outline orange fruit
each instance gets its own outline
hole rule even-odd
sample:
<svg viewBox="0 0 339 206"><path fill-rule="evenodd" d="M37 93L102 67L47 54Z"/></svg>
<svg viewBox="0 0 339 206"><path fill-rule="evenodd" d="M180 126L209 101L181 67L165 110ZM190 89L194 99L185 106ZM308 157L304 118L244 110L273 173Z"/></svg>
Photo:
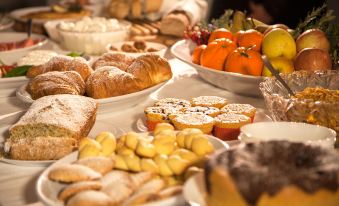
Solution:
<svg viewBox="0 0 339 206"><path fill-rule="evenodd" d="M229 54L225 64L225 66L224 70L228 72L231 72L243 74L257 76L261 76L263 68L263 62L261 58L261 54L258 52L250 48L240 47L238 47L238 48Z"/></svg>
<svg viewBox="0 0 339 206"><path fill-rule="evenodd" d="M192 62L196 64L200 64L200 58L203 50L206 49L207 45L199 45L201 46L197 46L194 50L192 54Z"/></svg>
<svg viewBox="0 0 339 206"><path fill-rule="evenodd" d="M200 59L200 64L203 66L219 70L223 70L224 65L227 57L232 51L236 49L236 44L232 41L228 39L224 38L220 39L217 39L207 45L206 49L203 50Z"/></svg>
<svg viewBox="0 0 339 206"><path fill-rule="evenodd" d="M238 43L239 36L243 34L245 32L242 30L240 30L237 32L236 33L233 37L233 40L237 45Z"/></svg>
<svg viewBox="0 0 339 206"><path fill-rule="evenodd" d="M211 33L210 38L209 36L208 43L209 43L215 40L215 39L224 38L232 40L233 35L232 34L230 31L224 28L219 28L217 29L212 32Z"/></svg>
<svg viewBox="0 0 339 206"><path fill-rule="evenodd" d="M247 30L240 33L239 34L237 38L237 43L239 47L253 47L253 50L258 51L262 50L261 49L261 45L263 40L263 34L256 30L252 29L248 30Z"/></svg>

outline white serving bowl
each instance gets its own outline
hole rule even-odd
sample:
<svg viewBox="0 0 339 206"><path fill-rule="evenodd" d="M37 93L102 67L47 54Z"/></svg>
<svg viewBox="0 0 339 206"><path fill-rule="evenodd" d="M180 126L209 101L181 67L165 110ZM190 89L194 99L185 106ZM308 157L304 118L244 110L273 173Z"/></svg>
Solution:
<svg viewBox="0 0 339 206"><path fill-rule="evenodd" d="M120 30L108 32L84 32L66 31L61 29L57 26L58 33L60 38L60 42L63 47L67 50L79 52L83 52L87 54L94 55L99 55L106 52L106 46L115 42L120 42L124 41L129 37L130 23L124 21L120 21L120 24L124 27Z"/></svg>
<svg viewBox="0 0 339 206"><path fill-rule="evenodd" d="M39 39L37 38L44 39L44 40L34 45L22 48L15 49L7 51L0 51L0 60L7 65L12 65L17 62L17 60L24 56L31 51L40 48L47 43L48 39L45 36L36 34L32 34L31 37L33 39ZM23 40L27 38L27 33L13 32L1 32L0 35L0 42L15 42Z"/></svg>
<svg viewBox="0 0 339 206"><path fill-rule="evenodd" d="M271 140L284 140L296 142L303 142L308 144L317 145L323 146L329 148L333 148L336 140L336 132L333 130L325 127L303 123L291 122L257 122L259 123L248 124L240 128L241 132L238 138L242 141L245 142L270 141Z"/></svg>
<svg viewBox="0 0 339 206"><path fill-rule="evenodd" d="M200 77L211 84L216 86L227 90L231 92L247 96L262 97L261 93L259 89L259 83L263 81L265 77L257 76L246 75L235 73L215 70L195 64L192 61L191 53L194 48L191 42L186 40L182 40L174 44L171 49L171 53L177 58L181 60L190 65L196 69Z"/></svg>
<svg viewBox="0 0 339 206"><path fill-rule="evenodd" d="M107 52L116 53L120 53L124 54L128 56L134 57L138 57L142 55L149 54L155 54L161 56L159 57L164 57L165 54L167 50L167 46L159 43L149 42L145 42L146 46L146 48L153 48L159 50L155 52L144 52L136 53L120 51L122 45L125 44L133 45L134 42L132 41L126 41L124 42L118 42L110 44L106 46L106 50ZM112 46L118 49L119 51L110 50L110 47Z"/></svg>

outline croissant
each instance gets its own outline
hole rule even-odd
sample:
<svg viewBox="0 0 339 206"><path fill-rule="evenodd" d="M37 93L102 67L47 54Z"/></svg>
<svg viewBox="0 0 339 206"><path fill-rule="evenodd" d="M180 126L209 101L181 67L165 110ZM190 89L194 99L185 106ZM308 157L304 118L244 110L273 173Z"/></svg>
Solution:
<svg viewBox="0 0 339 206"><path fill-rule="evenodd" d="M35 78L31 80L26 88L27 92L30 93L33 99L37 99L44 96L51 95L60 94L64 94L83 95L85 92L85 83L80 74L74 71L68 71L62 72L54 71L50 72L36 76Z"/></svg>
<svg viewBox="0 0 339 206"><path fill-rule="evenodd" d="M123 54L115 53L105 53L94 62L93 61L92 68L95 70L101 67L108 66L113 66L118 68L124 71L128 70L127 69L132 63L134 59L133 57L130 57Z"/></svg>
<svg viewBox="0 0 339 206"><path fill-rule="evenodd" d="M104 55L95 62L93 63L97 66L99 61L101 61L100 65L111 65L109 66L105 66L95 70L89 77L86 83L86 91L87 95L93 98L104 98L122 95L139 91L170 79L172 76L171 68L167 60L153 54L143 55L137 58L127 57L122 54L116 54L110 53ZM119 59L120 63L109 61L113 59ZM132 59L131 64L129 59ZM114 63L116 67L112 66ZM104 58L107 62L105 63Z"/></svg>
<svg viewBox="0 0 339 206"><path fill-rule="evenodd" d="M84 58L80 57L71 57L62 55L58 55L50 59L47 63L40 65L31 67L28 71L26 76L30 78L36 77L38 75L52 71L74 71L78 72L85 81L87 80L88 76L92 73L92 69Z"/></svg>

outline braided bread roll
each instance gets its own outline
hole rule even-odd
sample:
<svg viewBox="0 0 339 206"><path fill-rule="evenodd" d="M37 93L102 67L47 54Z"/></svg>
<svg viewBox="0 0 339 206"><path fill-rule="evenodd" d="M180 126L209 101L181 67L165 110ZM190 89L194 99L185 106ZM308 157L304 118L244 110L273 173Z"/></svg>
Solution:
<svg viewBox="0 0 339 206"><path fill-rule="evenodd" d="M96 69L89 77L86 83L86 92L88 96L97 99L123 95L139 91L163 82L171 78L172 74L169 63L164 59L157 55L151 54L143 55L137 58L132 58L132 62L129 58L122 54L114 54L110 53L104 55L93 64ZM99 65L114 65L117 67L109 66L105 66L98 69Z"/></svg>
<svg viewBox="0 0 339 206"><path fill-rule="evenodd" d="M50 72L36 76L35 78L30 81L26 88L27 92L30 93L33 99L37 99L44 96L51 95L60 94L64 94L83 95L85 92L85 83L80 74L74 71L68 71L62 72L54 71Z"/></svg>
<svg viewBox="0 0 339 206"><path fill-rule="evenodd" d="M71 57L62 55L58 55L50 59L47 63L40 65L31 67L28 71L26 75L27 77L32 78L36 77L38 75L52 71L75 71L79 73L83 79L85 81L86 81L88 77L93 71L86 60L84 58L80 57Z"/></svg>

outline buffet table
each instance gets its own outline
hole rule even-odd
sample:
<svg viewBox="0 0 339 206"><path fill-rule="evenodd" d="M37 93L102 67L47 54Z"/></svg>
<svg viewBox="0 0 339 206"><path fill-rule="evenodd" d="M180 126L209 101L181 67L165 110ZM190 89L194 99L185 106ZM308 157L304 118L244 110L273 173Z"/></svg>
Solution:
<svg viewBox="0 0 339 206"><path fill-rule="evenodd" d="M129 131L133 130L137 131L136 124L137 120L143 116L143 109L152 103L155 99L159 99L167 97L174 97L188 99L192 97L203 95L213 95L227 98L230 102L245 103L249 103L260 109L265 109L265 107L263 99L241 96L234 94L211 85L199 78L196 71L190 66L176 59L171 59L170 62L172 70L174 74L172 79L155 92L151 94L147 100L138 104L134 107L121 110L116 110L113 112L102 113L97 116L97 120L104 122L124 131ZM0 206L5 205L9 205L13 206L29 204L38 202L38 199L35 188L36 181L39 175L46 167L31 167L11 165L0 161ZM0 98L0 123L3 116L11 113L26 110L29 106L22 103L15 97L11 97L9 98Z"/></svg>

